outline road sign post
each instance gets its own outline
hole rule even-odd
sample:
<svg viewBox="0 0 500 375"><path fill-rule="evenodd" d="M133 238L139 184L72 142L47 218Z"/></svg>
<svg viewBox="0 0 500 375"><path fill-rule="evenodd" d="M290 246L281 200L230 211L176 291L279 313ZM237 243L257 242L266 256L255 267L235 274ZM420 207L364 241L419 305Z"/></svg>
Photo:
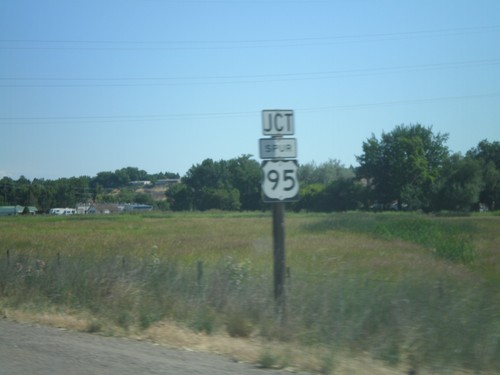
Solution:
<svg viewBox="0 0 500 375"><path fill-rule="evenodd" d="M286 313L285 273L286 267L285 238L285 223L284 219L285 209L285 204L282 202L276 202L272 204L273 220L273 262L274 296L276 304L276 311L279 321L283 323L285 321Z"/></svg>
<svg viewBox="0 0 500 375"><path fill-rule="evenodd" d="M259 139L260 158L265 159L262 163L262 193L263 201L272 204L273 222L273 252L274 294L277 316L280 322L284 323L286 315L286 295L285 282L286 264L285 241L285 223L284 219L285 209L285 202L292 202L298 200L299 186L297 175L298 165L297 160L289 160L297 157L297 142L295 138L282 138L286 135L293 135L295 131L293 110L262 110L262 133L272 138Z"/></svg>

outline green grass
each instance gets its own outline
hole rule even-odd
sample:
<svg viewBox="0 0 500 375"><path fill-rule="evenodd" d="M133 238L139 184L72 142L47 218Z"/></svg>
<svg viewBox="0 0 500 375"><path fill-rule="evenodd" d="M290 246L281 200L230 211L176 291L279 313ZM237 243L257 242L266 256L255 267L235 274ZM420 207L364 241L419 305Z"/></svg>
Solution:
<svg viewBox="0 0 500 375"><path fill-rule="evenodd" d="M191 214L52 217L0 218L0 306L7 308L44 310L55 306L63 309L83 311L93 317L88 330L102 331L108 321L126 330L143 330L162 319L170 319L207 334L223 330L236 337L245 337L256 334L271 340L282 340L304 346L319 346L332 353L339 348L356 352L366 352L390 365L405 363L414 367L427 367L439 372L448 368L463 368L478 371L500 372L500 305L499 290L500 256L498 246L500 217L492 215L461 217L434 217L415 214L388 214L350 213L329 215L286 213L286 252L290 275L287 281L286 321L280 324L276 318L272 290L272 239L270 213L236 213L209 212Z"/></svg>
<svg viewBox="0 0 500 375"><path fill-rule="evenodd" d="M473 234L477 232L473 222L469 220L455 221L436 218L412 213L387 213L383 215L368 215L360 213L349 213L347 214L334 216L311 226L311 230L345 230L369 234L378 238L389 240L401 240L406 241L424 246L442 258L469 264L475 261L476 255L472 238Z"/></svg>

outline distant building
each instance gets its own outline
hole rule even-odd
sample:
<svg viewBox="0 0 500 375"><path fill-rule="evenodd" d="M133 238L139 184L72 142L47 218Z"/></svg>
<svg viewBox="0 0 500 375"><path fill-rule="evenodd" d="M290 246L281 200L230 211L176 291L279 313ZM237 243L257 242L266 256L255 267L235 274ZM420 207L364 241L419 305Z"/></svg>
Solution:
<svg viewBox="0 0 500 375"><path fill-rule="evenodd" d="M18 205L14 206L0 206L0 216L15 216L20 215L24 213L27 208L27 212L31 215L33 215L37 214L38 210L36 207L32 206L25 206Z"/></svg>
<svg viewBox="0 0 500 375"><path fill-rule="evenodd" d="M89 209L92 205L91 203L78 203L76 207L76 212L78 215L87 214Z"/></svg>
<svg viewBox="0 0 500 375"><path fill-rule="evenodd" d="M123 211L123 207L115 203L92 203L94 204L90 204L86 212L84 213L89 214L115 214L120 213Z"/></svg>
<svg viewBox="0 0 500 375"><path fill-rule="evenodd" d="M169 179L160 179L155 182L155 185L158 186L165 186L169 187L176 184L181 182L181 179L179 178L171 178Z"/></svg>
<svg viewBox="0 0 500 375"><path fill-rule="evenodd" d="M114 203L79 203L76 208L75 213L80 214L105 214L103 215L112 214L117 214L125 212L136 212L153 211L153 206L144 204Z"/></svg>
<svg viewBox="0 0 500 375"><path fill-rule="evenodd" d="M139 181L130 181L128 184L132 186L147 186L152 184L151 181L146 180L143 180Z"/></svg>
<svg viewBox="0 0 500 375"><path fill-rule="evenodd" d="M150 205L142 204L125 204L123 207L123 211L126 212L139 212L152 211L153 209L154 208Z"/></svg>

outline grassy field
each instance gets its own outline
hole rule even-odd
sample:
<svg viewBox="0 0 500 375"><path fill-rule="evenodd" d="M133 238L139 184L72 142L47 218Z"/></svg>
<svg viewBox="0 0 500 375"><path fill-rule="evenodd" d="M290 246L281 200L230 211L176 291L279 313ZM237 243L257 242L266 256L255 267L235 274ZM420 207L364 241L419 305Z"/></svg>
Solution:
<svg viewBox="0 0 500 375"><path fill-rule="evenodd" d="M286 289L286 322L277 321L272 293L272 242L271 217L269 213L247 213L235 214L212 212L192 214L0 218L0 308L4 315L40 317L50 314L78 317L80 330L155 339L170 341L181 328L185 335L194 335L190 345L203 342L206 348L215 348L209 341L226 340L226 349L215 350L261 363L264 367L299 367L322 373L346 373L346 358L377 362L361 365L387 373L414 368L420 373L500 373L500 217L491 215L461 217L387 213L303 214L286 213L286 253L289 272ZM241 352L237 354L228 349L242 346Z"/></svg>

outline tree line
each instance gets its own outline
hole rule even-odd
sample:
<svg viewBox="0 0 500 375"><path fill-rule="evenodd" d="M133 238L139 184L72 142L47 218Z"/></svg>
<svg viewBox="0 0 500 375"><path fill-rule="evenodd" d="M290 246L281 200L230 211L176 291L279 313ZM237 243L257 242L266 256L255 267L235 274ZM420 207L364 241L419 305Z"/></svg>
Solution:
<svg viewBox="0 0 500 375"><path fill-rule="evenodd" d="M135 167L129 167L110 172L99 172L95 177L84 176L49 180L36 178L31 181L23 176L16 180L5 176L0 181L0 205L36 206L40 212L46 212L55 207L74 207L79 203L93 202L100 203L111 203L124 202L156 205L157 208L163 208L161 203L154 202L151 195L135 191L137 190L128 184L133 181L149 181L153 184L157 181L162 179L181 178L177 173L163 172L155 174L150 174Z"/></svg>
<svg viewBox="0 0 500 375"><path fill-rule="evenodd" d="M415 124L396 126L390 133L383 132L379 138L373 135L362 143L362 154L357 157L358 167L347 167L337 160L332 160L319 164L312 162L301 165L298 171L300 186L300 201L289 204L293 210L318 211L326 212L364 209L379 210L422 210L426 212L443 210L464 211L479 209L497 210L500 199L500 142L484 140L464 154L451 152L446 145L448 134L434 133L431 127ZM131 167L124 168L111 172L100 172L94 177L77 177L54 180L35 179L31 181L23 177L16 180L5 177L0 180L0 205L16 205L35 206L44 212L53 207L73 207L79 202L130 202L150 204L162 210L263 210L269 207L261 200L261 165L248 154L233 159L216 161L208 159L192 166L180 181L166 190L166 200L156 201L150 196L127 185L130 181L149 180L154 184L158 180L168 178L180 178L178 174L168 172L150 175L146 171Z"/></svg>

